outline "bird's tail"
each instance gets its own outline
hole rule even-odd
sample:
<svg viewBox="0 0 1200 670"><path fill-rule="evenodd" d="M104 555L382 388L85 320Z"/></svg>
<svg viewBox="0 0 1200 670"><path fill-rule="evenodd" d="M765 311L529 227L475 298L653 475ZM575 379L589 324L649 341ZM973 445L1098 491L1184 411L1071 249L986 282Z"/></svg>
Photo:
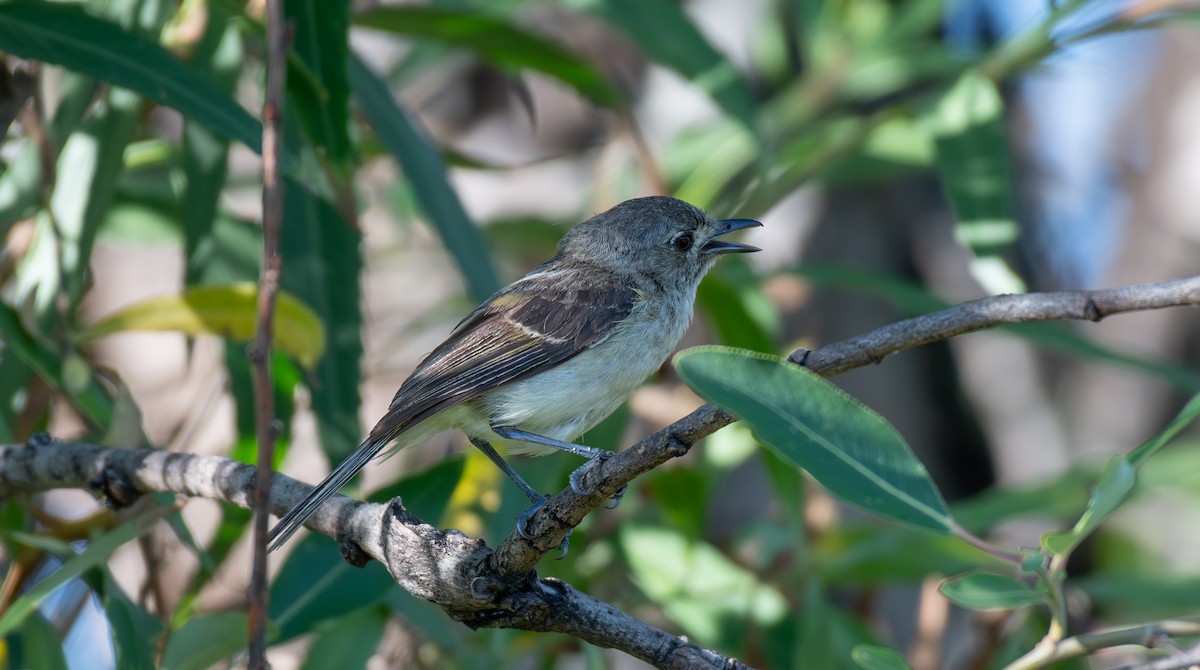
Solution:
<svg viewBox="0 0 1200 670"><path fill-rule="evenodd" d="M288 541L291 537L317 509L360 471L375 457L390 440L382 440L372 437L363 443L348 457L343 461L297 505L284 516L270 532L268 539L268 552L276 550Z"/></svg>

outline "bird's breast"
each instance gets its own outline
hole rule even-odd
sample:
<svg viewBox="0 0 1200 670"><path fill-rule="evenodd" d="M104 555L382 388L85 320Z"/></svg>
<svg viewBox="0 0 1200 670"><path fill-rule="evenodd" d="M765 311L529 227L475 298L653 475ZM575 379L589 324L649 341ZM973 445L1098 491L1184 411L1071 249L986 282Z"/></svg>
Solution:
<svg viewBox="0 0 1200 670"><path fill-rule="evenodd" d="M637 388L666 361L676 347L691 319L692 300L673 303L649 303L640 301L628 318L615 326L611 335L581 353L550 369L490 391L481 400L495 425L509 425L559 440L571 441L604 419L624 403ZM525 444L507 444L511 450L540 453L540 449L529 449Z"/></svg>

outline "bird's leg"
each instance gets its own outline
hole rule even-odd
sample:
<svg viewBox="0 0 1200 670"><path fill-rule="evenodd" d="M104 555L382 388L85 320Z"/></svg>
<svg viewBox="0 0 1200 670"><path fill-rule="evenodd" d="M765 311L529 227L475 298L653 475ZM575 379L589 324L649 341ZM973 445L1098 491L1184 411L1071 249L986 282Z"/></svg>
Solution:
<svg viewBox="0 0 1200 670"><path fill-rule="evenodd" d="M490 443L480 438L469 437L469 441L483 453L503 472L507 475L510 479L533 504L517 516L516 529L520 536L527 538L526 526L528 521L536 511L546 504L548 500L546 496L540 493L524 480L501 456ZM566 556L569 546L570 530L560 545L560 559Z"/></svg>
<svg viewBox="0 0 1200 670"><path fill-rule="evenodd" d="M610 456L612 452L605 450L558 440L525 431L509 426L501 426L491 425L492 431L504 438L552 448L561 450L587 459L587 463L574 470L569 477L570 486L575 493L586 496L589 492L582 487L582 479L588 468L599 459ZM624 486L613 495L613 503L607 507L612 510L618 505L628 486Z"/></svg>

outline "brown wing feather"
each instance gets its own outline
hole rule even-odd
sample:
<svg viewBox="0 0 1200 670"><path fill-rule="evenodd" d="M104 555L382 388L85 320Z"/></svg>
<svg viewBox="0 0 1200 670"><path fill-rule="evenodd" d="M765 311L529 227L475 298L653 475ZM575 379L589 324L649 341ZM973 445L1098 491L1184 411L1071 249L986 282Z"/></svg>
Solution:
<svg viewBox="0 0 1200 670"><path fill-rule="evenodd" d="M367 441L389 441L409 426L503 384L526 377L559 364L607 338L615 324L627 318L634 306L635 292L616 277L593 270L583 273L576 271L541 272L514 283L484 303L460 323L445 342L427 356L396 393L388 412L373 429Z"/></svg>

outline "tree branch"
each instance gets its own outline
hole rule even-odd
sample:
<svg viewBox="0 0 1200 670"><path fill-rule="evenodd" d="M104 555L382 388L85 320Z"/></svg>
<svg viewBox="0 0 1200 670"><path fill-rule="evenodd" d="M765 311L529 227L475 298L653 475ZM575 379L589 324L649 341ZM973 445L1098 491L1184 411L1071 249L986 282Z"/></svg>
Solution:
<svg viewBox="0 0 1200 670"><path fill-rule="evenodd" d="M375 558L385 565L398 583L417 596L441 605L452 617L474 627L506 627L567 633L601 646L621 650L661 668L744 668L741 663L688 643L553 579L538 579L532 569L544 554L556 548L568 530L625 484L663 462L687 452L694 443L735 420L731 414L707 404L672 425L607 458L588 471L583 485L593 493L581 496L567 489L552 498L528 523L529 539L512 533L493 553L482 540L425 525L406 511L398 499L384 506L335 495L305 525L340 541L353 563ZM1097 291L1074 291L985 298L881 328L861 336L815 350L794 352L789 359L827 376L880 361L890 354L999 324L1062 319L1095 320L1114 313L1174 306L1200 305L1200 277ZM24 445L0 446L0 497L52 488L87 487L121 491L123 483L137 492L167 491L222 500L247 507L254 478L253 468L222 458L148 450L115 449L86 444L57 443L42 435ZM271 489L268 509L279 515L298 503L312 487L278 474Z"/></svg>
<svg viewBox="0 0 1200 670"><path fill-rule="evenodd" d="M483 540L468 537L456 530L443 531L424 523L405 510L398 498L387 504L361 502L340 495L330 499L306 525L343 542L346 552L363 552L385 565L396 582L414 595L438 604L453 618L474 628L501 627L568 634L603 647L618 649L663 669L714 668L737 670L748 667L735 660L691 644L554 579L539 580L531 571L514 580L488 567L491 551ZM109 448L85 443L63 443L41 433L23 445L0 445L0 497L55 488L124 489L127 503L129 489L142 493L166 491L249 506L256 469L225 458L142 449ZM280 516L297 504L312 487L278 474L267 504L269 511Z"/></svg>

